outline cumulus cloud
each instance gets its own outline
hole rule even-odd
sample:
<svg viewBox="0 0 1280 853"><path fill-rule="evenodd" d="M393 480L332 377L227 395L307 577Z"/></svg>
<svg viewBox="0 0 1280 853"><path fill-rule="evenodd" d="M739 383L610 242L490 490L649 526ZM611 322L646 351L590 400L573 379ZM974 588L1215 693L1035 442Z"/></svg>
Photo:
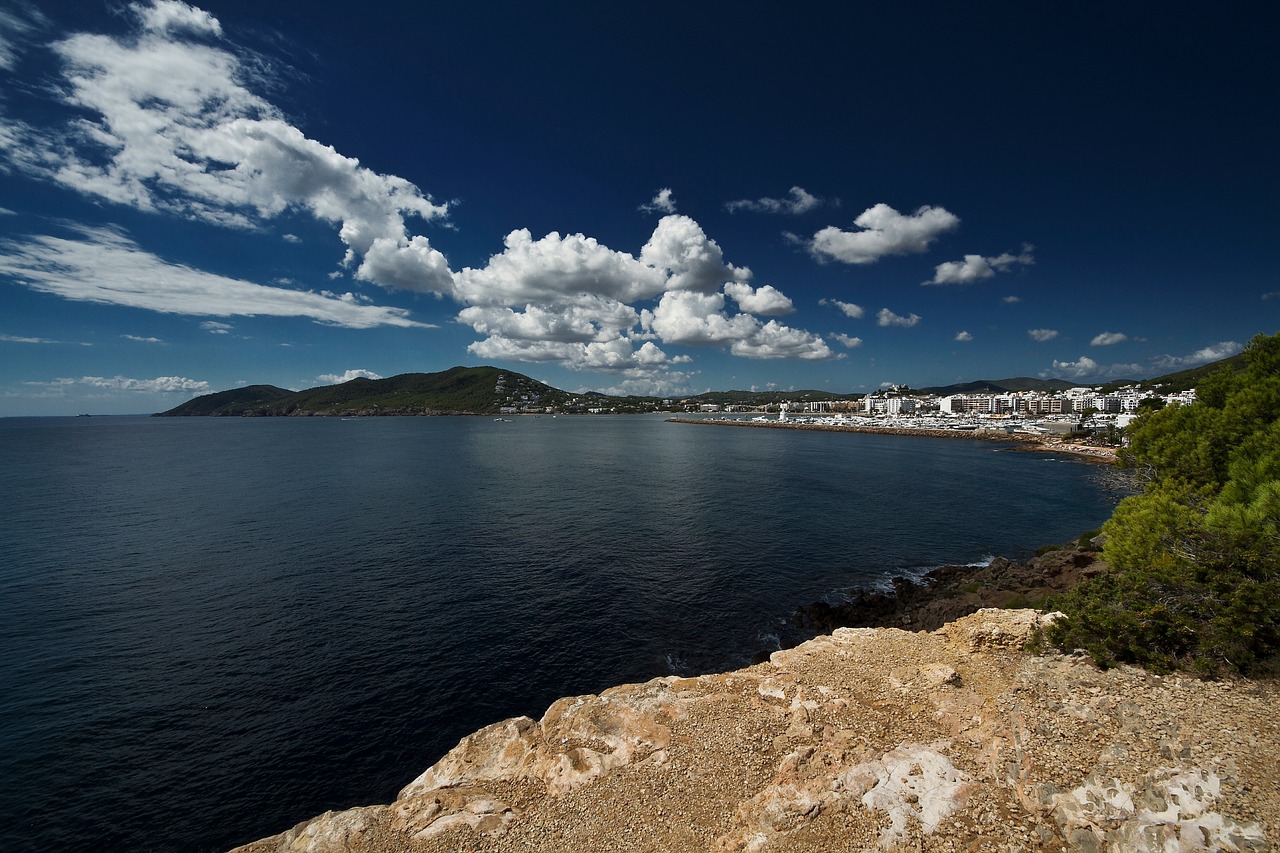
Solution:
<svg viewBox="0 0 1280 853"><path fill-rule="evenodd" d="M1082 356L1076 361L1054 361L1052 375L1075 380L1103 380L1134 376L1144 372L1143 366L1136 364L1120 364L1102 365L1087 356ZM1048 376L1050 372L1043 372L1041 376Z"/></svg>
<svg viewBox="0 0 1280 853"><path fill-rule="evenodd" d="M771 285L764 285L758 288L752 288L748 283L735 281L724 284L724 292L736 302L743 311L763 316L778 316L793 313L795 309L791 300Z"/></svg>
<svg viewBox="0 0 1280 853"><path fill-rule="evenodd" d="M913 327L919 323L921 317L913 313L906 316L896 314L887 308L881 308L877 315L877 324L882 327L902 327L906 328Z"/></svg>
<svg viewBox="0 0 1280 853"><path fill-rule="evenodd" d="M1046 342L1058 337L1059 333L1057 330L1042 328L1036 329L1028 329L1027 333L1031 339L1037 342Z"/></svg>
<svg viewBox="0 0 1280 853"><path fill-rule="evenodd" d="M1203 348L1185 356L1162 355L1154 359L1153 363L1156 368L1163 370L1178 370L1198 366L1231 357L1241 352L1245 347L1236 341L1221 341Z"/></svg>
<svg viewBox="0 0 1280 853"><path fill-rule="evenodd" d="M627 382L667 380L688 356L669 356L661 347L684 343L718 346L747 358L826 358L834 355L818 335L761 318L794 312L792 301L773 285L753 285L749 268L733 265L694 219L676 214L671 188L662 188L644 208L664 214L639 252L617 251L584 234L509 232L501 250L482 266L454 271L444 253L409 224L447 221L450 204L438 203L405 178L377 173L299 130L262 93L272 90L268 65L230 42L215 16L178 0L153 0L126 6L126 35L73 34L51 44L58 64L52 73L48 114L63 117L41 127L0 115L0 151L10 168L107 202L222 226L266 232L266 222L298 213L334 227L345 249L339 273L384 287L447 296L461 304L457 319L485 337L469 347L476 355L616 372ZM26 286L66 298L196 316L295 316L352 328L380 326L424 327L401 309L372 305L366 297L264 286L193 269L149 254L118 231L85 229L78 239L37 236L9 242L0 258L0 271ZM870 210L864 228L880 229L876 252L927 242L910 216L895 225ZM798 211L816 198L796 187L785 209ZM726 296L739 310L725 309Z"/></svg>
<svg viewBox="0 0 1280 853"><path fill-rule="evenodd" d="M1033 246L1025 243L1019 255L1007 253L992 257L986 257L976 254L967 254L962 261L951 261L937 264L933 278L921 284L927 285L968 284L993 277L999 272L1006 272L1016 265L1030 265L1034 263Z"/></svg>
<svg viewBox="0 0 1280 853"><path fill-rule="evenodd" d="M345 383L358 378L373 379L375 380L383 378L379 374L363 369L350 369L341 374L323 374L317 377L317 381L326 384L333 385Z"/></svg>
<svg viewBox="0 0 1280 853"><path fill-rule="evenodd" d="M818 207L822 203L821 199L798 186L794 186L790 189L788 198L762 198L754 200L737 200L726 203L725 208L731 213L741 211L761 213L799 215Z"/></svg>
<svg viewBox="0 0 1280 853"><path fill-rule="evenodd" d="M249 89L258 66L221 39L221 25L208 13L174 0L158 0L149 4L130 4L135 31L120 37L82 33L54 42L53 49L61 63L61 77L52 89L55 99L74 116L60 126L37 127L0 116L0 144L11 162L21 170L91 196L146 211L167 212L224 226L249 227L288 211L301 211L335 226L347 249L345 263L361 278L389 287L440 292L449 282L439 275L440 260L423 238L409 235L405 218L442 219L449 205L436 203L405 179L375 173L291 126L278 108Z"/></svg>
<svg viewBox="0 0 1280 853"><path fill-rule="evenodd" d="M224 335L229 334L234 327L232 325L213 321L205 321L200 324L200 328L213 334Z"/></svg>
<svg viewBox="0 0 1280 853"><path fill-rule="evenodd" d="M1053 370L1072 378L1080 378L1096 376L1099 372L1099 366L1097 362L1086 356L1081 356L1078 361L1073 362L1053 360Z"/></svg>
<svg viewBox="0 0 1280 853"><path fill-rule="evenodd" d="M809 332L785 326L772 320L764 324L751 314L743 313L731 315L725 311L725 296L719 293L707 294L688 291L671 291L664 294L655 309L643 311L641 317L642 326L660 337L664 342L688 345L712 345L728 343L733 354L751 358L793 358L816 360L831 358L834 354L820 337Z"/></svg>
<svg viewBox="0 0 1280 853"><path fill-rule="evenodd" d="M866 210L853 221L858 230L846 231L831 225L817 232L809 244L810 252L820 260L832 259L851 264L868 264L890 255L918 254L927 250L934 239L959 225L960 219L941 207L925 206L906 216L886 204L880 203Z"/></svg>
<svg viewBox="0 0 1280 853"><path fill-rule="evenodd" d="M78 228L79 239L41 235L0 242L0 275L6 275L35 290L74 300L144 309L164 313L198 316L283 316L308 318L317 322L351 328L371 328L377 326L425 327L410 319L404 309L360 304L356 301L309 292L266 286L205 272L161 259L146 251L118 230L105 228Z"/></svg>
<svg viewBox="0 0 1280 853"><path fill-rule="evenodd" d="M863 307L852 303L849 303L834 299L823 298L819 300L819 304L824 305L831 305L837 308L848 317L854 319L861 319L865 312Z"/></svg>
<svg viewBox="0 0 1280 853"><path fill-rule="evenodd" d="M1091 346L1107 346L1117 344L1125 341L1129 338L1124 333L1114 332L1102 332L1095 336L1091 341Z"/></svg>
<svg viewBox="0 0 1280 853"><path fill-rule="evenodd" d="M670 214L677 212L672 188L661 188L649 202L640 206L640 210L647 212L656 212Z"/></svg>
<svg viewBox="0 0 1280 853"><path fill-rule="evenodd" d="M974 338L970 332L966 331L960 331L955 336L954 340L957 342L971 342Z"/></svg>
<svg viewBox="0 0 1280 853"><path fill-rule="evenodd" d="M859 337L851 336L841 333L834 334L832 338L847 348L854 348L859 347L863 344L863 340Z"/></svg>
<svg viewBox="0 0 1280 853"><path fill-rule="evenodd" d="M90 387L116 391L126 391L156 393L167 393L184 392L200 394L209 392L210 388L208 382L173 376L162 376L149 379L136 379L118 375L113 377L85 376L77 379L67 378L55 380L58 385L82 385Z"/></svg>

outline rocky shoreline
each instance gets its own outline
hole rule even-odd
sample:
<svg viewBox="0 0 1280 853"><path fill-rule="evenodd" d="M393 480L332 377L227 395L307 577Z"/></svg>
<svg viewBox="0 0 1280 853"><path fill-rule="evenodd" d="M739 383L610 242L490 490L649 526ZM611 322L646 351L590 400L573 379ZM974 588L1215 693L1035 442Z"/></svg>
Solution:
<svg viewBox="0 0 1280 853"><path fill-rule="evenodd" d="M931 632L842 627L739 671L688 678L667 677L556 701L538 721L524 716L495 723L470 735L401 791L395 802L324 813L275 836L238 848L239 853L561 853L566 850L758 853L828 853L832 851L1125 851L1267 851L1280 835L1280 724L1274 713L1280 690L1276 682L1200 681L1124 667L1101 671L1079 656L1027 654L1026 642L1047 617L1033 610L984 609Z"/></svg>
<svg viewBox="0 0 1280 853"><path fill-rule="evenodd" d="M797 629L813 634L829 633L841 627L871 628L890 627L916 631L935 631L949 622L985 608L1015 608L1038 607L1052 594L1068 591L1081 581L1105 570L1099 542L1083 536L1078 542L1044 548L1035 556L1019 563L998 556L985 565L955 565L936 568L917 580L899 576L891 580L892 590L859 589L851 591L847 600L836 603L821 601L797 608L790 620Z"/></svg>

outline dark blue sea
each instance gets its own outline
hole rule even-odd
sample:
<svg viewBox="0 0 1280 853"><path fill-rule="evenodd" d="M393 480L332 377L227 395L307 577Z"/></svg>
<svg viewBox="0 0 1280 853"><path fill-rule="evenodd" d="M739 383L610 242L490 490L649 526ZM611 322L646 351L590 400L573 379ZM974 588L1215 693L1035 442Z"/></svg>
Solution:
<svg viewBox="0 0 1280 853"><path fill-rule="evenodd" d="M0 850L212 851L278 832L325 810L385 802L472 729L515 714L538 717L554 699L660 675L735 669L778 642L792 608L900 574L1028 551L1099 526L1118 498L1102 467L983 442L875 435L690 426L645 415L511 418L179 419L113 417L0 420Z"/></svg>

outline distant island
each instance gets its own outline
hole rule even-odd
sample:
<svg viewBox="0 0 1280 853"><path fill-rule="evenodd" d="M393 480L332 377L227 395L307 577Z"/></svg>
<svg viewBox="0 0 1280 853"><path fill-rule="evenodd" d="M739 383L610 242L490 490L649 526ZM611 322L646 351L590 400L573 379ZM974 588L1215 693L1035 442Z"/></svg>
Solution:
<svg viewBox="0 0 1280 853"><path fill-rule="evenodd" d="M573 393L558 389L518 373L489 366L471 367L458 366L436 373L407 373L381 379L357 378L341 384L296 391L265 384L250 385L197 397L156 416L268 417L275 416L388 416L735 411L777 411L785 404L793 411L866 410L868 400L1035 394L1056 398L1080 384L1064 380L1017 377L914 389L902 385L868 394L802 390L774 391L714 391L686 397L613 396L594 392ZM1237 367L1239 356L1198 368L1138 382L1113 382L1095 388L1101 394L1115 394L1124 389L1136 394L1173 393L1193 388L1201 377L1222 366Z"/></svg>

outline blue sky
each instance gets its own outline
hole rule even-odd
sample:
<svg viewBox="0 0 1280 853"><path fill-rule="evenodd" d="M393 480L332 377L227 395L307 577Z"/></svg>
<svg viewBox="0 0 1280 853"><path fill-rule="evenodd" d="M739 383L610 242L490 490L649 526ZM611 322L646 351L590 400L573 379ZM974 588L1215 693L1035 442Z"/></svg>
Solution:
<svg viewBox="0 0 1280 853"><path fill-rule="evenodd" d="M1273 5L942 3L845 4L681 3L289 3L269 1L0 3L0 415L153 412L202 393L258 382L299 389L352 378L492 363L566 389L670 395L724 389L807 388L846 392L1026 375L1087 381L1156 375L1234 354L1255 334L1279 330L1277 69L1270 43L1280 17Z"/></svg>

